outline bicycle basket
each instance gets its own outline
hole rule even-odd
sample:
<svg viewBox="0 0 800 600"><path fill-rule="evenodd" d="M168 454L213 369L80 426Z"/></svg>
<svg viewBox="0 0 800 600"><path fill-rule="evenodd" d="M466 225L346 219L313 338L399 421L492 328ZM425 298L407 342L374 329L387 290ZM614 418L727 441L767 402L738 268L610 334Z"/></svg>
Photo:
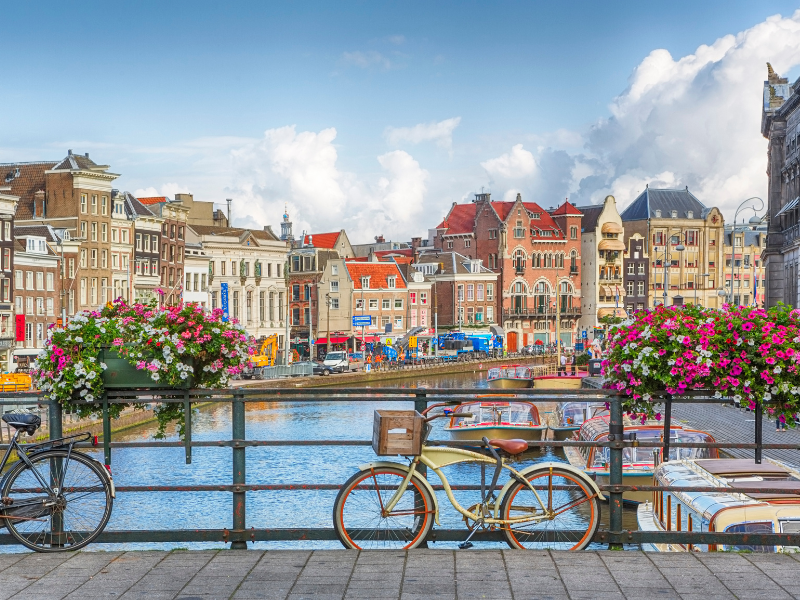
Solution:
<svg viewBox="0 0 800 600"><path fill-rule="evenodd" d="M376 454L380 456L396 455L415 456L421 454L424 419L417 411L375 410L374 415L372 446Z"/></svg>

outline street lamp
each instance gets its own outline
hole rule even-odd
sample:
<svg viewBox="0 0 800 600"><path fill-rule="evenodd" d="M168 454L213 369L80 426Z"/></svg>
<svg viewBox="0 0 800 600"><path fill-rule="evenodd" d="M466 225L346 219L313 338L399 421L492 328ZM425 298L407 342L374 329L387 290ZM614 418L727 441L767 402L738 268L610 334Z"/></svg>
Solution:
<svg viewBox="0 0 800 600"><path fill-rule="evenodd" d="M695 305L697 305L697 282L695 282ZM706 278L710 277L710 273L705 273L701 275L701 277ZM707 278L704 282L703 286L704 292L707 287Z"/></svg>
<svg viewBox="0 0 800 600"><path fill-rule="evenodd" d="M742 222L742 229L737 229L737 221L739 212L743 210L753 210L754 214L748 221L750 225L755 226L760 224L762 220L757 213L765 208L764 200L759 197L750 197L742 202L737 208L734 217L734 222L732 232L731 242L732 254L730 296L729 303L733 304L733 282L740 273L740 266L737 266L735 257L736 249L736 235L737 231L744 231L744 218ZM747 204L752 201L758 201L760 204L758 208L752 205ZM741 248L744 249L744 240ZM741 290L740 292L740 305L741 303Z"/></svg>
<svg viewBox="0 0 800 600"><path fill-rule="evenodd" d="M669 249L669 240L665 238L665 242L663 256L663 278L662 283L663 287L662 302L662 306L666 306L667 296L667 286L668 264L672 259L672 253ZM674 247L677 252L681 253L685 250L685 246L681 242ZM670 231L667 236L669 239L671 233ZM657 249L655 253L657 257Z"/></svg>

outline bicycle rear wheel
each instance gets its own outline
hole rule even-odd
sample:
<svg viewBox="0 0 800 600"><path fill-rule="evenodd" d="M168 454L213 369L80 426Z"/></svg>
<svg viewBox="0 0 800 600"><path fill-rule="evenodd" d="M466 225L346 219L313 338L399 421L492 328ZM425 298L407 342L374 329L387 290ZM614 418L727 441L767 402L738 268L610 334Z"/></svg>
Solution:
<svg viewBox="0 0 800 600"><path fill-rule="evenodd" d="M69 453L65 450L53 450L29 457L34 469L19 461L9 473L1 493L11 503L1 512L9 518L3 519L11 535L26 547L39 552L56 552L80 549L93 541L103 530L111 515L113 500L109 478L103 471L102 465L78 452ZM46 482L54 489L52 495L42 485L42 481Z"/></svg>
<svg viewBox="0 0 800 600"><path fill-rule="evenodd" d="M512 548L535 549L582 550L588 545L600 524L600 505L599 500L589 480L568 470L555 467L544 467L524 475L538 492L538 497L524 484L515 481L503 498L500 509L501 519L515 519L541 515L542 519L502 526L508 543Z"/></svg>
<svg viewBox="0 0 800 600"><path fill-rule="evenodd" d="M353 549L412 549L424 541L433 524L434 500L426 487L415 474L396 506L387 515L384 508L403 482L408 472L399 468L382 466L358 472L342 486L334 504L333 519L337 536L345 547Z"/></svg>

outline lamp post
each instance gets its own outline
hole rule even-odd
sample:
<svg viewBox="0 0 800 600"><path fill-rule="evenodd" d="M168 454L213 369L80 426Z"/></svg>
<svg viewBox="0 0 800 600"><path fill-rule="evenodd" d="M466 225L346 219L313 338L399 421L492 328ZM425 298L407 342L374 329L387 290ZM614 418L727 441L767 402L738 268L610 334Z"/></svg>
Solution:
<svg viewBox="0 0 800 600"><path fill-rule="evenodd" d="M668 238L665 242L663 256L663 279L662 283L663 287L662 302L662 306L666 306L667 294L667 288L668 264L671 260L672 254L669 248L669 242ZM685 250L685 246L681 243L677 243L675 250L681 253ZM654 253L657 257L657 247ZM669 237L671 232L666 236Z"/></svg>
<svg viewBox="0 0 800 600"><path fill-rule="evenodd" d="M705 273L701 275L701 277L706 278L704 281L703 286L704 292L707 287L707 278L711 275L709 273ZM697 282L695 282L695 305L697 305Z"/></svg>
<svg viewBox="0 0 800 600"><path fill-rule="evenodd" d="M738 213L743 210L753 210L754 216L749 219L749 224L754 226L761 223L761 219L758 215L759 211L763 210L765 205L763 200L759 197L750 197L742 202L737 208L734 217L734 221L731 238L732 255L730 296L729 303L733 304L733 291L734 281L741 270L740 266L737 266L735 257L736 249L736 232L740 231L737 227ZM753 205L747 204L752 201L758 201L759 207L757 208ZM743 218L741 231L744 231L744 220ZM741 285L740 292L739 304L741 304ZM744 239L741 247L744 249Z"/></svg>

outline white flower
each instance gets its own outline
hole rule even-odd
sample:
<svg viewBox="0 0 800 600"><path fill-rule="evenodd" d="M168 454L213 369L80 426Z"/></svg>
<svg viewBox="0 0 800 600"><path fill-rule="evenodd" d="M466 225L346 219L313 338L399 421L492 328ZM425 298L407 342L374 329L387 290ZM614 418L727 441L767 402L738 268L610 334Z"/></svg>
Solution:
<svg viewBox="0 0 800 600"><path fill-rule="evenodd" d="M773 373L778 374L780 374L782 370L780 366L778 365L777 364L773 370Z"/></svg>
<svg viewBox="0 0 800 600"><path fill-rule="evenodd" d="M87 379L91 380L95 378L96 376L96 372L93 371L89 373L88 372Z"/></svg>
<svg viewBox="0 0 800 600"><path fill-rule="evenodd" d="M108 368L106 364L107 363L102 362L101 361L100 366L102 370L106 370Z"/></svg>
<svg viewBox="0 0 800 600"><path fill-rule="evenodd" d="M84 388L80 392L80 396L83 397L88 393L88 390Z"/></svg>
<svg viewBox="0 0 800 600"><path fill-rule="evenodd" d="M714 395L714 399L715 398L719 399L722 398L722 395L720 391L715 391Z"/></svg>
<svg viewBox="0 0 800 600"><path fill-rule="evenodd" d="M92 394L88 394L86 397L86 401L89 402L94 402L95 399L93 395Z"/></svg>
<svg viewBox="0 0 800 600"><path fill-rule="evenodd" d="M79 343L82 343L83 341L82 337L79 336L75 338L75 341Z"/></svg>
<svg viewBox="0 0 800 600"><path fill-rule="evenodd" d="M772 396L771 394L767 392L767 393L764 394L764 401L768 401L771 400Z"/></svg>

